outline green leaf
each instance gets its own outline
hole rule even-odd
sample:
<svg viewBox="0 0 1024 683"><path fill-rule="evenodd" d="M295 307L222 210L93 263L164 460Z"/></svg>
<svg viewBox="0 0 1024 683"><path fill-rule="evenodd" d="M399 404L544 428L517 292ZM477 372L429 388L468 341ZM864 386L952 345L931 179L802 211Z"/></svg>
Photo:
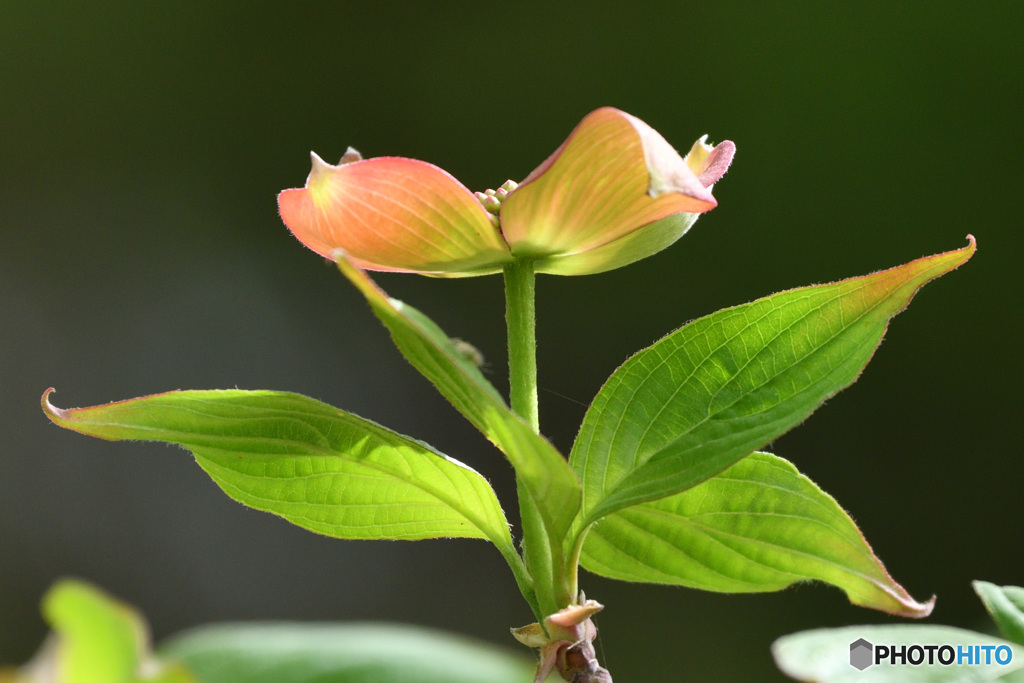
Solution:
<svg viewBox="0 0 1024 683"><path fill-rule="evenodd" d="M92 407L67 410L57 409L48 403L49 389L43 397L43 407L50 419L61 426L103 439L161 441L181 445L193 452L198 463L230 497L248 506L282 516L290 522L315 532L343 539L419 539L441 537L487 538L501 549L513 548L508 526L492 488L477 472L419 443L366 420L301 395L266 391L177 391Z"/></svg>
<svg viewBox="0 0 1024 683"><path fill-rule="evenodd" d="M33 661L9 680L19 681L58 680L62 683L196 683L191 674L178 665L160 663L153 659L149 651L148 629L143 618L136 610L116 600L97 588L83 581L66 579L56 583L44 597L41 611L57 637L47 643Z"/></svg>
<svg viewBox="0 0 1024 683"><path fill-rule="evenodd" d="M976 249L972 237L968 247L917 260L906 265L862 277L779 293L744 305L720 311L688 324L632 357L612 375L589 408L569 459L584 487L582 528L618 509L678 493L705 480L802 422L826 399L855 380L882 339L890 318L903 309L921 286L967 261Z"/></svg>
<svg viewBox="0 0 1024 683"><path fill-rule="evenodd" d="M1024 588L1013 586L1007 586L1001 587L991 583L982 581L974 581L973 586L988 611L1004 636L1018 644L1024 645Z"/></svg>
<svg viewBox="0 0 1024 683"><path fill-rule="evenodd" d="M564 539L579 507L581 494L579 482L563 456L546 440L537 434L521 419L511 411L499 394L475 365L436 324L416 309L389 297L363 271L339 255L338 264L343 273L365 296L374 312L389 330L397 347L415 368L422 374L475 426L505 453L538 506L549 536L556 539Z"/></svg>
<svg viewBox="0 0 1024 683"><path fill-rule="evenodd" d="M813 579L824 581L845 590L852 603L910 617L928 616L935 600L918 604L888 574L848 515L835 501L787 461L770 454L755 452L716 476L680 494L623 509L604 518L587 533L580 564L594 573L622 580L676 585L721 592L738 593L780 590L796 582Z"/></svg>
<svg viewBox="0 0 1024 683"><path fill-rule="evenodd" d="M139 661L139 652L145 642L145 628L140 616L131 609L84 582L64 579L53 586L43 599L43 614L60 638L58 661L62 680L68 683L113 683L132 680Z"/></svg>
<svg viewBox="0 0 1024 683"><path fill-rule="evenodd" d="M206 683L254 683L258 681L281 683L509 683L532 681L534 664L500 648L453 635L415 627L379 624L332 624L266 623L262 624L225 624L202 627L176 637L161 648L161 653L183 661Z"/></svg>
<svg viewBox="0 0 1024 683"><path fill-rule="evenodd" d="M892 626L861 626L807 631L779 638L771 647L777 665L787 675L797 680L819 683L979 683L985 681L998 681L1002 683L1021 683L1024 679L1024 648L980 633L944 626L916 625L896 625ZM958 646L1005 646L1011 649L1012 660L1004 666L996 663L975 665L952 663L946 667L934 660L932 665L927 665L927 652L923 663L917 666L893 664L885 660L861 671L850 664L851 643L863 638L874 646L950 645L955 651Z"/></svg>

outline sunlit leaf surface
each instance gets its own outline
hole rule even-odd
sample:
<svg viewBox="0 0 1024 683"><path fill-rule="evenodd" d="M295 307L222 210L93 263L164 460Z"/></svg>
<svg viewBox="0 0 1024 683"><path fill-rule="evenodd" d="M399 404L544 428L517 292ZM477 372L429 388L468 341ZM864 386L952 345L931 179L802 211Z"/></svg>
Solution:
<svg viewBox="0 0 1024 683"><path fill-rule="evenodd" d="M969 246L862 277L784 292L712 314L687 325L632 357L611 376L589 409L571 454L571 462L584 485L583 526L628 506L673 495L711 477L801 422L830 396L855 381L882 339L890 318L904 308L922 285L964 263L976 251L972 237Z"/></svg>
<svg viewBox="0 0 1024 683"><path fill-rule="evenodd" d="M680 494L626 508L604 518L590 530L583 548L581 564L594 573L629 581L671 584L721 592L758 592L779 590L799 581L816 579L841 587L853 603L907 616L927 616L933 603L918 604L889 576L854 524L837 503L787 461L767 453L753 453L713 478Z"/></svg>
<svg viewBox="0 0 1024 683"><path fill-rule="evenodd" d="M508 527L492 488L477 472L419 443L366 420L303 396L282 392L229 390L225 391L178 391L86 408L63 410L53 407L44 394L44 409L53 421L64 427L103 439L160 441L178 444L193 452L198 463L230 497L248 506L273 513L311 531L346 539L419 539L439 537L487 538L502 548L511 545Z"/></svg>

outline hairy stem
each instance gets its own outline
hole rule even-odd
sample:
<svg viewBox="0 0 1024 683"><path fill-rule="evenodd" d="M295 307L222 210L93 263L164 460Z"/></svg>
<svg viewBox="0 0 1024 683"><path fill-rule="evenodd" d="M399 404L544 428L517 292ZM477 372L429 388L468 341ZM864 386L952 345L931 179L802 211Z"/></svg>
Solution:
<svg viewBox="0 0 1024 683"><path fill-rule="evenodd" d="M539 433L537 386L535 298L535 275L532 261L527 260L510 263L504 268L509 362L510 404L513 411L527 422L534 432ZM560 608L552 598L554 564L544 526L538 507L521 478L517 477L517 489L523 536L522 542L525 564L531 575L534 592L543 616Z"/></svg>
<svg viewBox="0 0 1024 683"><path fill-rule="evenodd" d="M535 432L539 432L536 351L535 276L532 261L517 261L506 266L504 270L506 298L506 319L508 335L510 402L512 410L525 420Z"/></svg>

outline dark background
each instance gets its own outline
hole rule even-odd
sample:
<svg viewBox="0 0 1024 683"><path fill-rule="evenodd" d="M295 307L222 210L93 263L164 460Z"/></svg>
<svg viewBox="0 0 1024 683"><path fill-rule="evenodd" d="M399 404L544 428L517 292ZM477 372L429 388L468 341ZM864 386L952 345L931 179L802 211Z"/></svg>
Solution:
<svg viewBox="0 0 1024 683"><path fill-rule="evenodd" d="M183 451L158 445L101 442L53 427L38 409L38 396L53 384L60 407L88 405L178 388L269 388L304 393L420 438L485 473L512 509L511 475L499 455L403 360L353 287L288 233L276 215L275 194L304 183L311 148L332 161L352 144L368 156L403 155L432 161L477 190L526 176L592 108L612 104L646 120L682 151L701 133L739 146L733 169L714 190L721 204L674 247L642 263L595 277L538 279L542 430L567 451L589 400L623 358L689 319L785 288L857 275L965 245L968 231L978 237L979 252L966 267L928 286L899 319L862 379L773 446L846 506L895 577L918 599L940 596L931 622L973 627L985 622L969 580L1024 584L1020 425L1022 366L1020 352L1023 9L1019 3L676 3L660 7L594 2L543 8L513 3L57 3L2 0L0 18L0 663L26 660L44 636L37 600L57 576L87 577L147 612L157 640L193 624L224 619L396 620L443 627L514 646L506 629L532 620L495 550L476 541L342 542L316 536L227 500ZM726 596L675 588L620 584L587 575L582 587L608 606L599 619L603 660L621 680L779 681L767 648L778 635L818 626L898 620L849 605L840 590L805 584L778 594ZM504 390L502 289L499 277L452 281L393 275L378 277L384 287L481 349Z"/></svg>

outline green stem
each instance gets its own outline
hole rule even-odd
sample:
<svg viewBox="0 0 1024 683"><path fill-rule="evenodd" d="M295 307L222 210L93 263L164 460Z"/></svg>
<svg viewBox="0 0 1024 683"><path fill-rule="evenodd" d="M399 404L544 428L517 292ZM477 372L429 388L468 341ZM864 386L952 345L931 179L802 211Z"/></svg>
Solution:
<svg viewBox="0 0 1024 683"><path fill-rule="evenodd" d="M571 530L570 534L574 539L566 565L567 584L570 595L575 596L579 594L578 581L578 573L581 551L587 534L591 526L586 526L578 532Z"/></svg>
<svg viewBox="0 0 1024 683"><path fill-rule="evenodd" d="M529 260L518 260L505 266L506 318L508 335L510 398L511 408L538 434L539 428L536 350L535 280L534 263ZM562 548L563 538L551 538L538 508L545 502L535 500L521 478L517 476L517 487L523 535L524 562L532 580L533 593L543 614L548 615L567 605L575 599L575 578L569 579Z"/></svg>
<svg viewBox="0 0 1024 683"><path fill-rule="evenodd" d="M532 260L516 260L504 268L509 363L510 401L512 410L523 419L535 432L539 433L536 351L535 277ZM536 501L532 497L522 478L517 475L517 489L523 535L522 541L525 565L531 575L533 592L541 612L539 622L543 623L543 616L559 609L553 594L556 560L551 553L551 544Z"/></svg>
<svg viewBox="0 0 1024 683"><path fill-rule="evenodd" d="M539 433L536 350L535 283L535 275L532 260L518 260L507 265L504 270L506 299L506 319L508 335L510 402L512 410L525 420L535 432Z"/></svg>
<svg viewBox="0 0 1024 683"><path fill-rule="evenodd" d="M538 622L542 622L545 615L539 605L532 579L522 559L512 546L504 547L499 546L499 551L502 555L512 570L518 587L521 593L528 603Z"/></svg>

